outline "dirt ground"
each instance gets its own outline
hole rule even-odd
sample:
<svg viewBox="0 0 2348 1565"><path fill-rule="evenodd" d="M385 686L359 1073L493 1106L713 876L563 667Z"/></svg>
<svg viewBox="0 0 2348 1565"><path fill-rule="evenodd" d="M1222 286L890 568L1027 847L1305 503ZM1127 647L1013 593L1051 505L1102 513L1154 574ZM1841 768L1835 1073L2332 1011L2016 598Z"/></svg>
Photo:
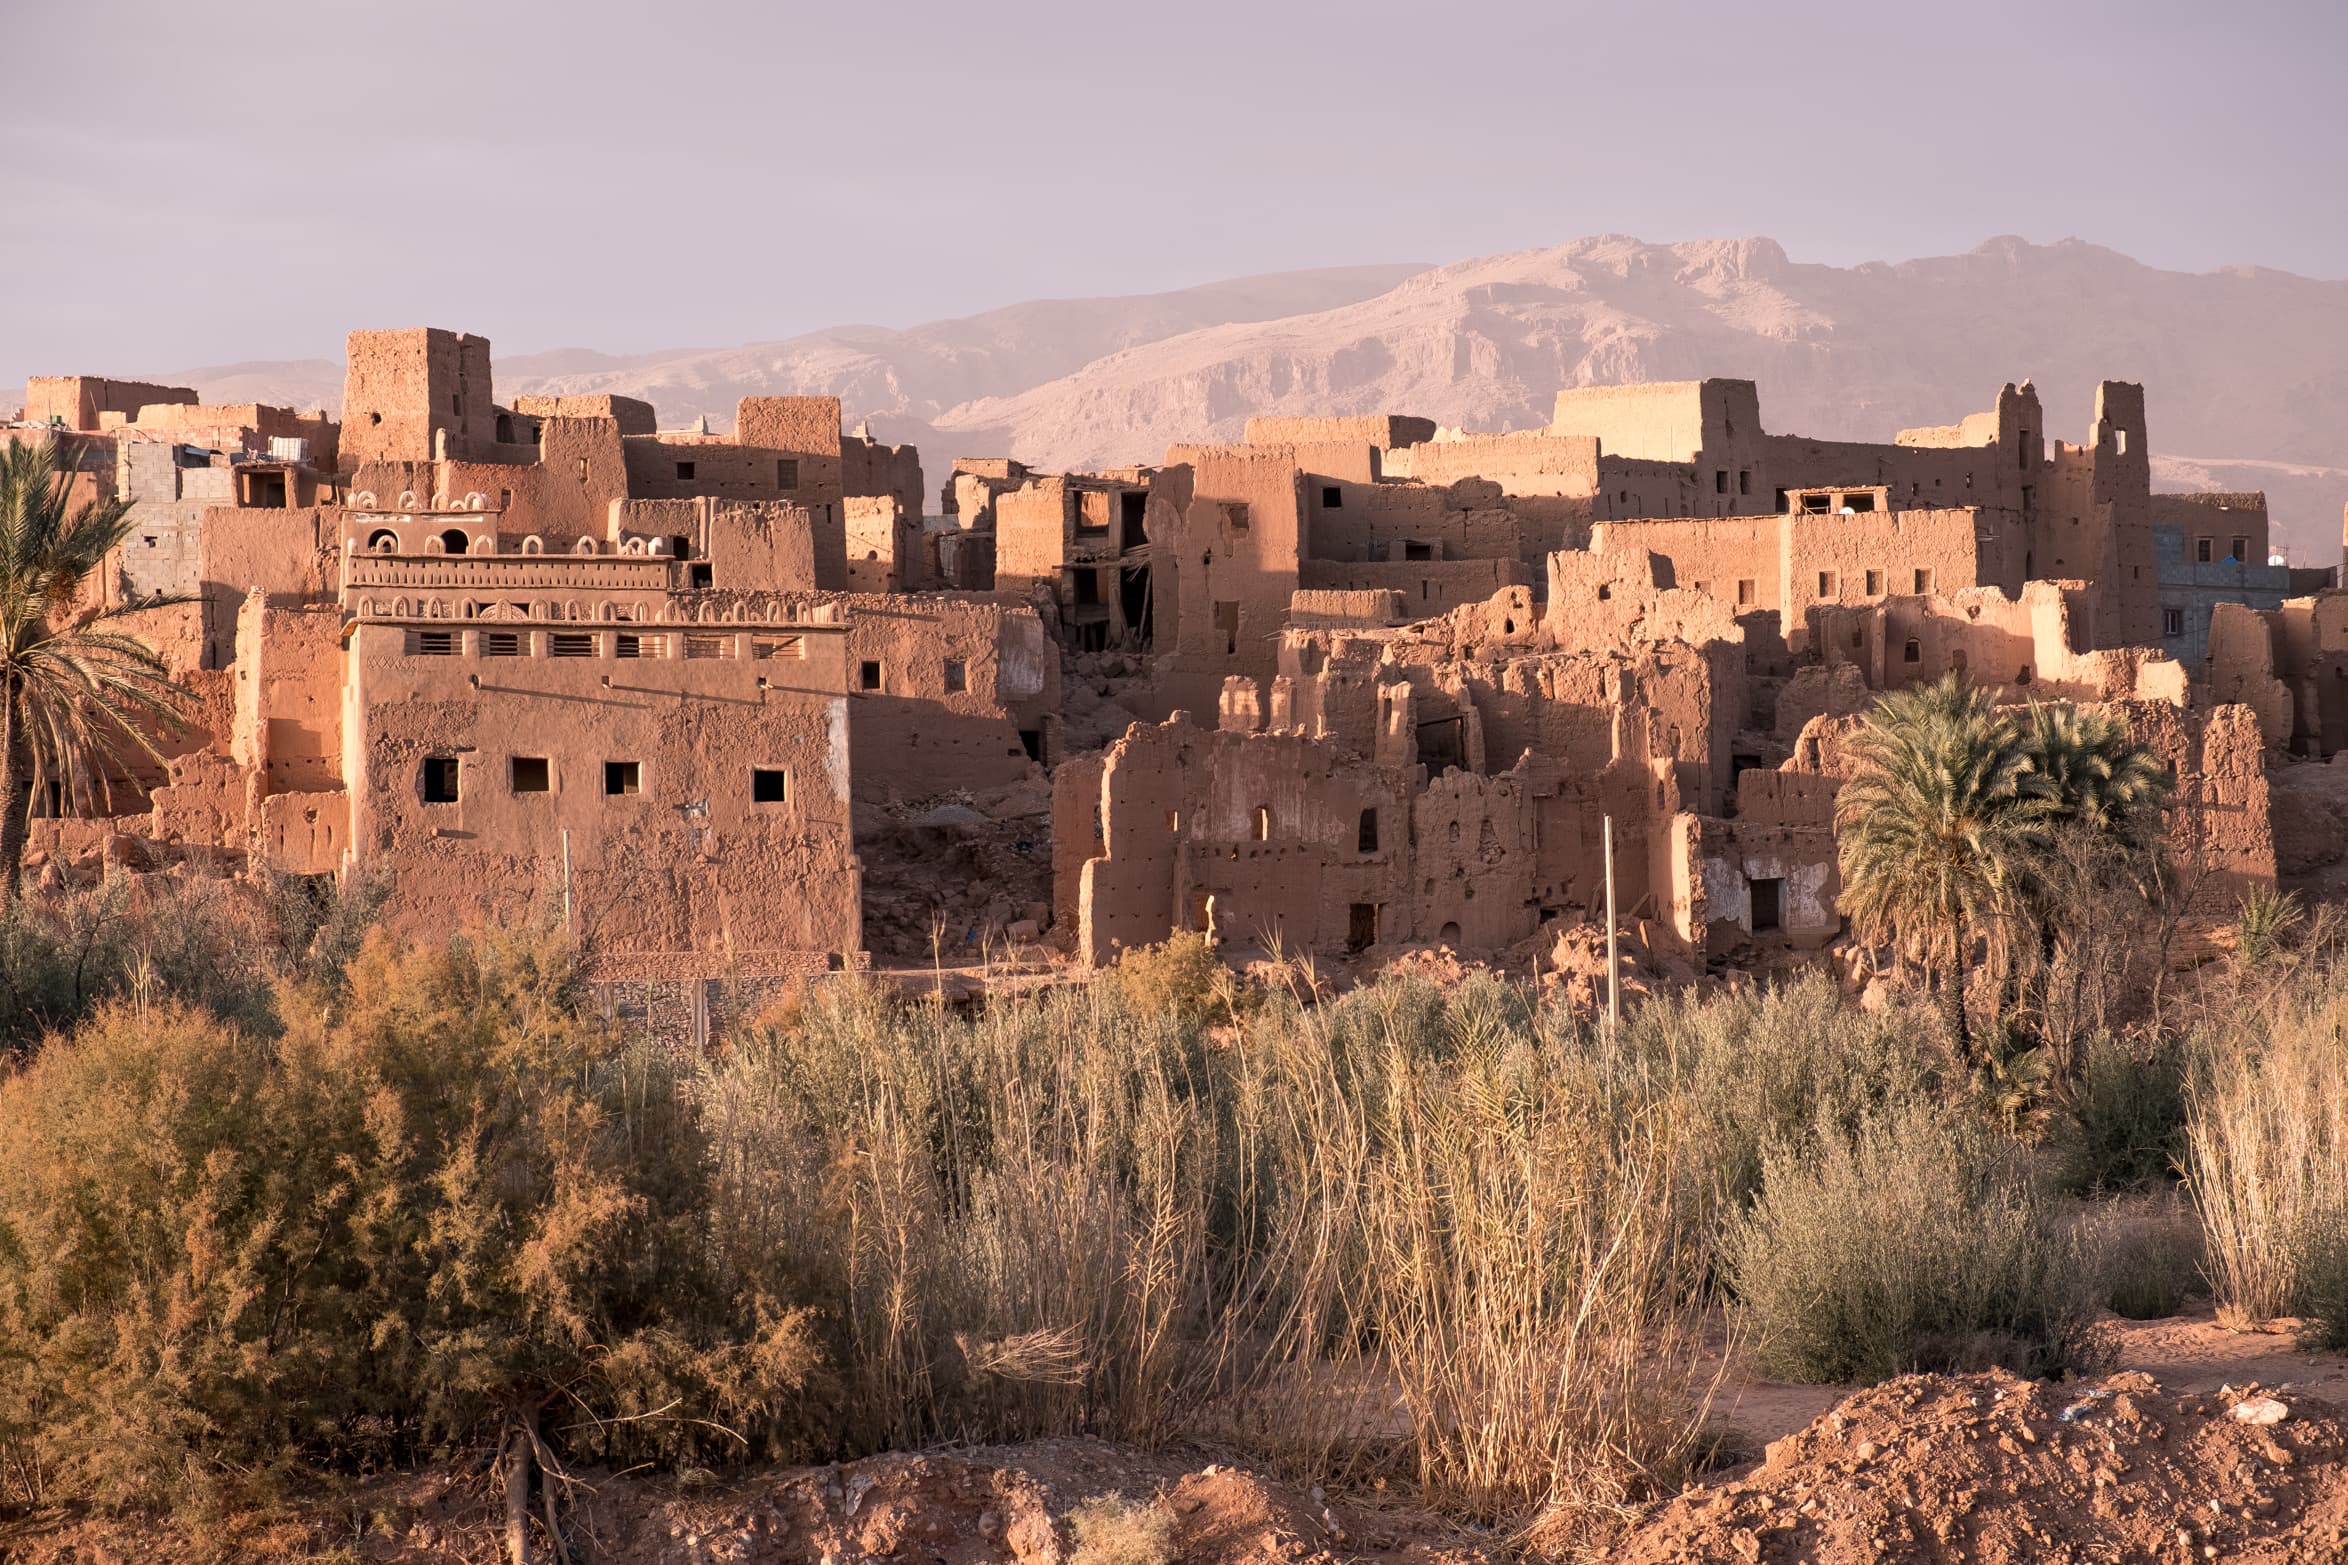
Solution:
<svg viewBox="0 0 2348 1565"><path fill-rule="evenodd" d="M2114 1365L2104 1376L2065 1384L2028 1383L2004 1374L1906 1377L1855 1393L1726 1374L1714 1412L1740 1459L1620 1531L1581 1540L1589 1557L1637 1565L1821 1565L2145 1561L2348 1561L2348 1355L2300 1351L2288 1329L2243 1333L2220 1327L2204 1308L2167 1321L2108 1321ZM859 1565L1151 1565L1142 1556L1079 1555L1069 1513L1096 1495L1164 1506L1168 1565L1495 1565L1511 1557L1506 1541L1378 1494L1321 1495L1202 1451L1142 1454L1083 1439L933 1452L690 1484L627 1477L604 1480L574 1515L576 1556L610 1565ZM484 1478L435 1471L371 1481L326 1510L195 1535L168 1525L43 1514L0 1518L0 1560L9 1565L188 1565L223 1560L496 1561L493 1497ZM2281 1420L2249 1423L2234 1410L2271 1400Z"/></svg>

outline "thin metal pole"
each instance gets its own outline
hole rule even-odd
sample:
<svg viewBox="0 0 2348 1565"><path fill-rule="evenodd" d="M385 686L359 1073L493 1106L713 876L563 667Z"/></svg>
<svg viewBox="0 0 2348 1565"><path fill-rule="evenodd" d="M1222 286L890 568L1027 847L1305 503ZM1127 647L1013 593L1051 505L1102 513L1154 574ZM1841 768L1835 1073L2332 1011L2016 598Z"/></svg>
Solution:
<svg viewBox="0 0 2348 1565"><path fill-rule="evenodd" d="M1608 1025L1610 1033L1619 1027L1620 1005L1616 896L1614 866L1614 848L1612 819L1610 814L1603 818L1603 837L1605 884Z"/></svg>
<svg viewBox="0 0 2348 1565"><path fill-rule="evenodd" d="M569 829L562 830L562 857L564 924L566 935L574 933L572 902L572 880ZM1611 888L1611 870L1609 866L1609 884ZM1611 889L1609 895L1611 908Z"/></svg>

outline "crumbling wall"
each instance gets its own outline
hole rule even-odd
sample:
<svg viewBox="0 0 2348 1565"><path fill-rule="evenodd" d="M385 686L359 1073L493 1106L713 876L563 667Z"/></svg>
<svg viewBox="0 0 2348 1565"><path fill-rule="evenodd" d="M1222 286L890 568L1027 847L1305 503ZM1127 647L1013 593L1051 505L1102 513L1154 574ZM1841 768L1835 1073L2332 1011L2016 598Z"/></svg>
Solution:
<svg viewBox="0 0 2348 1565"><path fill-rule="evenodd" d="M849 626L847 645L848 702L858 789L869 797L928 797L950 788L983 789L1016 783L1047 758L1059 703L1059 658L1034 611L982 598L926 594L912 597L856 595L840 598Z"/></svg>

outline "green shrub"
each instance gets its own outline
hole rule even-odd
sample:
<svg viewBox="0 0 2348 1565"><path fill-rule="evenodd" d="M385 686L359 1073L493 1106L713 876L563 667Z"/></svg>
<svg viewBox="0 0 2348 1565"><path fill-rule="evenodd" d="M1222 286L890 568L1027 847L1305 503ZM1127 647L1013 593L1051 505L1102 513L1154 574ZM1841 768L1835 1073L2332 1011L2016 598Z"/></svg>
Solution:
<svg viewBox="0 0 2348 1565"><path fill-rule="evenodd" d="M2088 1351L2092 1280L2075 1248L2057 1231L2026 1154L2004 1138L1927 1100L1913 1099L1868 1116L1851 1137L1824 1126L1806 1153L1781 1146L1767 1155L1761 1192L1750 1213L1730 1225L1725 1242L1726 1269L1761 1369L1779 1378L1807 1382L1857 1382L1915 1369L1954 1370L2001 1364L2025 1374L2050 1374L2083 1361Z"/></svg>
<svg viewBox="0 0 2348 1565"><path fill-rule="evenodd" d="M2185 1049L2177 1040L2164 1036L2119 1040L2106 1033L2089 1038L2077 1075L2063 1096L2064 1121L2058 1134L2064 1186L2077 1194L2152 1190L2173 1183L2183 1150L2186 1113Z"/></svg>
<svg viewBox="0 0 2348 1565"><path fill-rule="evenodd" d="M1627 1024L1628 1046L1658 1064L1688 1097L1702 1129L1698 1140L1710 1169L1707 1182L1725 1212L1741 1211L1759 1187L1768 1148L1805 1146L1823 1126L1848 1135L1867 1115L1932 1090L1936 1023L1924 1011L1867 1012L1847 1003L1831 979L1814 971L1781 986L1707 998L1685 993L1646 1006Z"/></svg>
<svg viewBox="0 0 2348 1565"><path fill-rule="evenodd" d="M2082 1217L2080 1240L2093 1265L2099 1302L2125 1319L2162 1319L2175 1315L2200 1281L2201 1250L2199 1224L2191 1209L2172 1197L2166 1195L2102 1201Z"/></svg>

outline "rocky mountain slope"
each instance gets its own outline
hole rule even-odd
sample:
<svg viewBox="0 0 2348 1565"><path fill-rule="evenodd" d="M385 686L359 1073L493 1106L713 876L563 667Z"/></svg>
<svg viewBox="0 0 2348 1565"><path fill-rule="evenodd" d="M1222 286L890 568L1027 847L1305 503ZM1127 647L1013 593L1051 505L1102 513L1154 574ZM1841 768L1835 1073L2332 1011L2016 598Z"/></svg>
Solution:
<svg viewBox="0 0 2348 1565"><path fill-rule="evenodd" d="M1769 238L1657 245L1609 236L1427 269L1400 265L1276 275L1133 299L1039 302L902 331L853 326L772 344L615 358L576 349L499 361L499 391L610 391L652 399L670 426L707 414L721 427L741 394L829 391L888 438L916 440L936 468L953 455L1011 453L1050 469L1157 460L1171 441L1236 437L1248 414L1405 411L1480 430L1539 425L1560 386L1720 375L1757 379L1769 428L1831 437L1886 438L1896 427L1945 422L1986 406L2005 380L2035 379L2058 437L2083 435L2098 378L2146 382L2157 479L2167 488L2264 488L2299 560L2337 561L2348 482L2348 285L2248 267L2193 274L2158 270L2096 245L1995 239L1964 255L1842 268L1794 261ZM208 397L332 404L339 372L323 361L190 373Z"/></svg>

